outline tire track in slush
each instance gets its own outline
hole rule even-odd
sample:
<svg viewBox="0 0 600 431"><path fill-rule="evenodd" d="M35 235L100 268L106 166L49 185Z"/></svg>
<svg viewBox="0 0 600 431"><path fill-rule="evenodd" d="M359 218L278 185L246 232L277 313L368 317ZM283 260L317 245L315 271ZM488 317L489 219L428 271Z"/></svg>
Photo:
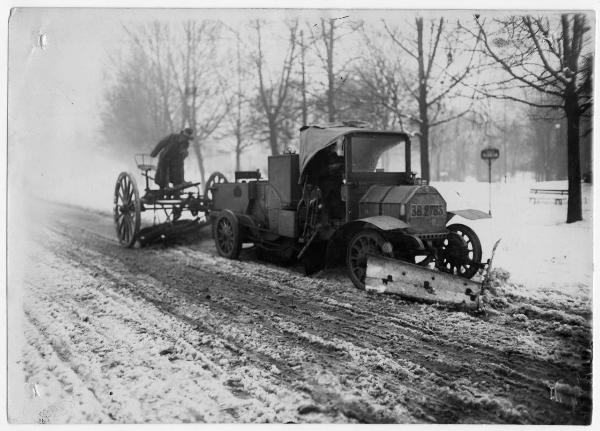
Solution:
<svg viewBox="0 0 600 431"><path fill-rule="evenodd" d="M460 367L459 370L460 372ZM334 330L334 332L335 332L335 331Z"/></svg>
<svg viewBox="0 0 600 431"><path fill-rule="evenodd" d="M312 329L316 333L321 333L327 329L331 337L333 337L340 333L339 327L337 326L332 329L328 328L319 321L315 321L318 323L311 326L309 321L309 324L304 326ZM459 379L465 375L465 373L470 373L474 371L468 367L464 366L457 366L456 369L456 378ZM443 359L441 361L442 368L441 373L447 374L452 368L448 366L447 361L448 352L449 351L445 350ZM542 397L542 401L547 401L547 396L548 392L546 387L543 383L539 385L539 393ZM415 351L419 351L421 346L419 342L419 345L414 345L413 343L413 348L407 349L403 352L402 356L407 356L406 353L410 353L408 356L412 358L412 353ZM497 352L493 350L490 355L485 358L490 361L496 360ZM523 400L528 401L531 396L531 393L527 394L524 394ZM422 363L423 359L422 355L417 358L418 359L417 363ZM239 301L240 297L240 292L236 292L236 300ZM370 332L369 336L371 339L374 335ZM390 356L394 357L394 351L392 351ZM510 380L505 378L505 382L507 381L511 384ZM406 345L406 339L405 337L403 345ZM256 297L253 295L249 298L253 299ZM460 352L461 354L460 350L457 350L457 356ZM437 350L441 346L435 346ZM459 346L455 346L459 349L463 348ZM418 342L423 339L419 340L417 337L416 341ZM515 382L515 386L518 386L517 382ZM259 306L263 305L260 301ZM438 364L433 364L440 366L439 362ZM475 358L469 358L472 360ZM432 365L431 363L426 365ZM288 318L290 317L288 313ZM536 367L540 366L538 364Z"/></svg>
<svg viewBox="0 0 600 431"><path fill-rule="evenodd" d="M461 369L462 368L459 368L459 372ZM463 369L463 371L464 371L464 370Z"/></svg>
<svg viewBox="0 0 600 431"><path fill-rule="evenodd" d="M284 388L273 396L274 388L259 376L246 383L252 394L244 397L241 388L231 388L231 394L222 388L221 378L233 378L225 364L221 366L210 360L206 353L221 359L228 357L226 349L215 346L198 345L199 334L195 332L184 322L163 313L161 321L156 321L155 308L135 298L111 289L111 282L98 273L89 274L89 268L76 260L57 260L62 257L58 252L65 244L55 244L50 262L36 262L37 268L44 273L40 279L37 274L28 280L27 308L30 314L35 310L51 310L51 314L40 313L34 324L59 344L62 355L61 362L75 370L83 370L82 377L94 395L101 394L102 409L109 414L104 417L121 422L160 421L163 416L165 420L186 421L234 422L238 419L256 421L271 417L285 422L296 416L295 405L303 398L288 400L289 392ZM166 397L152 398L158 395L144 390L139 394L140 386L129 380L140 373L153 376L147 380L153 384L175 380L164 388L174 387L179 401L167 413L155 405L173 401L173 391ZM47 282L55 279L53 273L61 269L77 276L78 287L73 289L68 278L51 285ZM165 346L165 342L178 346L174 354L182 357L161 358L156 352ZM122 401L126 404L140 400L140 411L133 413L122 403L116 403L114 397L108 398L110 384L110 393L120 394ZM146 346L153 340L159 342L148 357ZM62 324L69 328L69 338L60 337ZM145 331L142 322L152 322L156 327ZM94 352L98 348L104 349L107 355L99 355ZM196 410L197 405L203 405L204 413L200 415ZM116 350L105 347L113 344L121 346ZM103 329L107 324L114 332L108 333ZM189 372L188 378L182 379L185 369ZM69 294L73 290L77 290L77 295ZM127 363L122 362L123 357L128 357ZM132 369L131 364L141 362ZM204 390L198 394L198 386ZM112 365L116 360L120 365Z"/></svg>
<svg viewBox="0 0 600 431"><path fill-rule="evenodd" d="M389 417L384 414L370 411L368 404L366 404L364 408L360 405L353 405L352 410L348 410L348 408L345 404L344 400L339 400L331 407L331 413L335 416L336 412L340 410L349 417L353 417L359 421L372 422L378 422L382 421L386 422L391 421L394 419ZM165 304L161 301L151 297L145 297L152 302L154 302L158 305L163 304L163 308L166 308L165 311L176 315L180 318L186 318L186 316L179 313L175 313L172 304ZM326 394L330 398L334 398L335 393ZM129 288L135 290L137 285L132 284ZM192 318L191 323L200 323L200 322ZM80 250L79 249L77 255L81 258ZM124 280L120 280L120 284L124 285ZM98 270L98 268L94 266L94 270ZM410 420L410 418L404 420Z"/></svg>
<svg viewBox="0 0 600 431"><path fill-rule="evenodd" d="M435 314L454 317L459 314L388 298L373 297L354 291L349 296L341 284L321 283L325 291L315 291L314 282L302 282L297 275L237 262L209 262L205 253L183 248L168 250L125 250L91 232L79 237L69 235L70 231L62 231L70 240L106 256L108 266L119 260L131 274L148 274L173 289L180 301L198 302L197 280L206 280L223 288L209 302L211 310L219 311L224 316L237 316L241 313L251 316L266 311L284 321L292 321L302 331L327 339L339 339L340 335L357 347L376 349L393 360L407 360L420 366L430 374L409 383L420 388L426 399L420 401L410 400L407 404L416 412L421 411L435 421L452 422L466 418L472 421L517 421L540 423L576 422L579 418L568 407L550 401L546 382L558 375L576 379L577 369L571 366L532 358L519 352L502 351L486 343L457 339L442 340L443 336L455 336L447 332L441 318L435 318ZM318 352L324 365L343 375L346 362ZM393 375L387 375L384 370L372 370L391 388L399 380ZM417 312L409 327L403 326L396 314ZM514 328L490 327L510 340L514 338ZM269 330L270 336L281 333L281 325L263 320L263 324L271 323ZM475 323L464 328L477 336L476 325L490 326L474 318ZM280 286L268 278L274 274L290 280ZM351 307L337 307L329 302L332 295ZM510 401L496 406L488 399L487 395ZM188 262L203 258L208 268L201 268ZM510 364L519 371L506 373L502 364ZM248 278L256 286L260 288L248 289ZM471 389L478 384L482 384L479 392ZM431 335L433 325L437 332L439 336ZM286 344L297 343L298 339L291 339ZM521 405L523 411L510 411ZM466 323L470 323L471 317L465 315ZM418 331L419 322L426 329ZM394 318L400 322L390 325ZM277 342L287 341L279 336ZM495 416L499 411L505 418ZM423 317L419 311L427 311Z"/></svg>

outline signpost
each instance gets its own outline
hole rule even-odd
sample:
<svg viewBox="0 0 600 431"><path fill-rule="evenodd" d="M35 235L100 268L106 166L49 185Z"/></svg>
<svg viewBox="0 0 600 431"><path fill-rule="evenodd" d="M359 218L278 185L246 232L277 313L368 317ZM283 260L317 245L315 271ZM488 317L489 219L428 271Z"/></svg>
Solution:
<svg viewBox="0 0 600 431"><path fill-rule="evenodd" d="M481 158L488 161L488 172L489 194L489 215L491 215L491 171L492 161L498 159L501 152L496 148L491 147L487 147L481 151Z"/></svg>

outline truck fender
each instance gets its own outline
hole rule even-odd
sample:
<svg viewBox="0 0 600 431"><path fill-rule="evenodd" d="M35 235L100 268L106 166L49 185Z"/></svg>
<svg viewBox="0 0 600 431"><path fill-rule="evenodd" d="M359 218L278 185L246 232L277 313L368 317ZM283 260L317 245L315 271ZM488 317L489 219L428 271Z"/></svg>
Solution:
<svg viewBox="0 0 600 431"><path fill-rule="evenodd" d="M383 215L379 215L356 220L356 222L362 222L373 225L380 229L380 230L385 231L410 228L409 224L397 218L389 216Z"/></svg>
<svg viewBox="0 0 600 431"><path fill-rule="evenodd" d="M390 216L381 215L354 220L344 225L335 232L330 238L327 245L327 261L330 262L340 261L345 255L345 248L348 242L355 233L359 230L367 228L372 228L379 231L387 231L403 229L410 227L406 222Z"/></svg>
<svg viewBox="0 0 600 431"><path fill-rule="evenodd" d="M485 212L479 210L473 209L466 209L462 210L447 211L447 215L446 224L456 215L457 215L469 220L475 220L480 219L491 218L491 215Z"/></svg>

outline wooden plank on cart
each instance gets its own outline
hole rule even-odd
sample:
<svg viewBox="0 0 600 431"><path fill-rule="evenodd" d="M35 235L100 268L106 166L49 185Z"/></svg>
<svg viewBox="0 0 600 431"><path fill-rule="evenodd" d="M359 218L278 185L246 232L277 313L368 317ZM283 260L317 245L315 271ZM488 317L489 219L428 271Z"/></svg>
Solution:
<svg viewBox="0 0 600 431"><path fill-rule="evenodd" d="M417 265L381 256L368 255L365 285L367 290L379 293L385 293L396 294L404 298L448 305L462 306L468 309L477 309L479 305L479 297L482 284L465 278L433 270Z"/></svg>

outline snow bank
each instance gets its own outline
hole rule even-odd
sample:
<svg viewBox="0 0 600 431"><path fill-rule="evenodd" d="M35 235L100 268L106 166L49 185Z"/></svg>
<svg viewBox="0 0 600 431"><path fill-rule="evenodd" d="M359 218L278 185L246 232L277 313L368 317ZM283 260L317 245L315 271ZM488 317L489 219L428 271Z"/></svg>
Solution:
<svg viewBox="0 0 600 431"><path fill-rule="evenodd" d="M501 237L493 265L508 270L512 281L523 286L520 295L545 296L549 295L579 297L583 302L591 296L593 262L592 213L592 186L582 183L583 207L583 221L566 225L567 205L557 205L552 201L533 203L529 198L529 188L567 189L566 180L541 183L492 183L492 219L471 221L456 217L451 222L467 224L476 231L482 242L484 259L488 258L495 241ZM467 182L463 183L448 182L444 183L432 183L442 194L448 203L448 210L470 208L488 211L488 183Z"/></svg>

